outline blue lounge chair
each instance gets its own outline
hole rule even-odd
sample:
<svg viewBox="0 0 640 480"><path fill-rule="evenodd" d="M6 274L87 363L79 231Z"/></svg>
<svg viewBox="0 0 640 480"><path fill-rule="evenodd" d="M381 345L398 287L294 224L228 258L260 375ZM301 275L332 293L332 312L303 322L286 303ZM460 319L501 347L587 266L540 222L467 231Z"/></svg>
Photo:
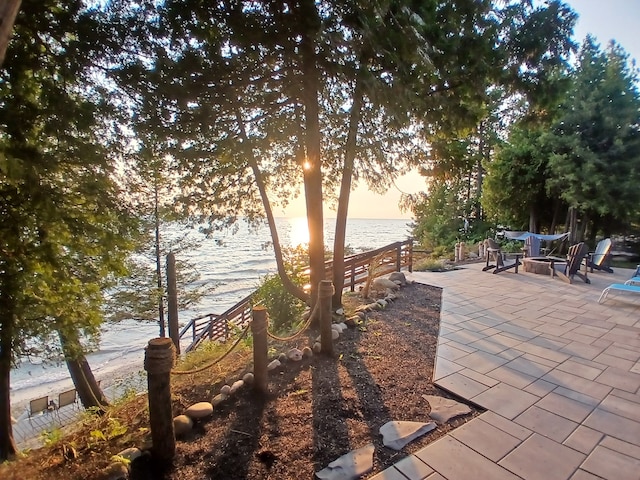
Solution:
<svg viewBox="0 0 640 480"><path fill-rule="evenodd" d="M610 238L606 238L600 241L599 241L594 252L590 252L587 257L586 263L592 273L594 269L604 271L609 273L613 273L613 270L610 266L610 262L611 258L610 253L612 243Z"/></svg>
<svg viewBox="0 0 640 480"><path fill-rule="evenodd" d="M640 265L638 265L636 270L633 275L629 280L625 281L625 285L633 285L640 284Z"/></svg>
<svg viewBox="0 0 640 480"><path fill-rule="evenodd" d="M611 290L627 292L640 293L640 285L633 285L624 283L626 284L612 284L605 288L602 292L598 301L599 304L605 299Z"/></svg>

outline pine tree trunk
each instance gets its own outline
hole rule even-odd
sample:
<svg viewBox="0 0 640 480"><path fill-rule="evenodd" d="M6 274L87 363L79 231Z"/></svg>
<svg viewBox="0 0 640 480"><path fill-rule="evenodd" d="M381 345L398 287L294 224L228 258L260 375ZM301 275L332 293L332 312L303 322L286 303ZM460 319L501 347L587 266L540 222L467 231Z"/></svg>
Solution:
<svg viewBox="0 0 640 480"><path fill-rule="evenodd" d="M354 162L356 150L357 130L361 115L362 99L362 81L358 79L354 90L353 101L350 116L349 130L345 149L344 162L338 203L334 242L333 261L333 283L335 288L335 292L332 301L333 308L336 309L342 306L342 293L344 286L344 273L345 269L344 264L346 233L346 227L353 172Z"/></svg>
<svg viewBox="0 0 640 480"><path fill-rule="evenodd" d="M82 403L85 408L96 408L101 411L108 405L108 401L96 379L84 354L76 331L70 331L63 332L59 330L59 335L66 363L75 388Z"/></svg>
<svg viewBox="0 0 640 480"><path fill-rule="evenodd" d="M315 51L316 45L315 37L320 27L320 22L316 6L313 0L302 0L300 12L303 25L301 47L303 75L302 82L303 88L302 97L305 115L305 144L307 156L303 170L307 217L309 232L309 257L312 311L317 299L317 293L320 281L325 278L324 255L324 232L321 158L321 139L319 117L319 82Z"/></svg>
<svg viewBox="0 0 640 480"><path fill-rule="evenodd" d="M10 379L12 348L13 325L14 319L10 311L5 310L0 312L2 319L0 322L0 462L10 459L18 452L13 435L11 417L10 392Z"/></svg>
<svg viewBox="0 0 640 480"><path fill-rule="evenodd" d="M15 20L21 4L21 0L5 0L0 8L0 67L3 63L5 58L6 52L12 33Z"/></svg>

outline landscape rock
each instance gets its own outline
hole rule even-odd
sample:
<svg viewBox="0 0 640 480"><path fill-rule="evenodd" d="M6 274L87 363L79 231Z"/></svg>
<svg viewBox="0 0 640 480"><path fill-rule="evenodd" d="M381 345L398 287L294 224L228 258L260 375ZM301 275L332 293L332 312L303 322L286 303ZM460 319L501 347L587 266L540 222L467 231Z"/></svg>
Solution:
<svg viewBox="0 0 640 480"><path fill-rule="evenodd" d="M223 395L228 396L230 393L230 389L232 388L228 385L225 385L221 388L220 393Z"/></svg>
<svg viewBox="0 0 640 480"><path fill-rule="evenodd" d="M320 353L321 351L321 343L319 342L315 342L312 348L312 351L315 353Z"/></svg>
<svg viewBox="0 0 640 480"><path fill-rule="evenodd" d="M364 311L360 311L355 314L362 320L366 320L366 313Z"/></svg>
<svg viewBox="0 0 640 480"><path fill-rule="evenodd" d="M437 396L429 395L422 395L423 398L428 401L431 408L429 416L439 424L443 424L452 418L462 415L470 413L471 409L468 405L455 401L455 400Z"/></svg>
<svg viewBox="0 0 640 480"><path fill-rule="evenodd" d="M254 374L251 372L249 372L245 374L242 379L243 380L245 384L250 385L253 383L254 379Z"/></svg>
<svg viewBox="0 0 640 480"><path fill-rule="evenodd" d="M354 480L371 471L373 467L373 460L374 446L370 444L358 449L350 452L340 457L331 463L324 469L316 473L316 477L320 480Z"/></svg>
<svg viewBox="0 0 640 480"><path fill-rule="evenodd" d="M309 347L308 346L303 348L302 353L304 358L309 358L313 356L313 350Z"/></svg>
<svg viewBox="0 0 640 480"><path fill-rule="evenodd" d="M281 364L286 362L287 360L287 355L284 353L280 353L278 357L278 360Z"/></svg>
<svg viewBox="0 0 640 480"><path fill-rule="evenodd" d="M194 420L209 417L213 412L213 405L209 402L199 402L195 404L188 407L184 414Z"/></svg>
<svg viewBox="0 0 640 480"><path fill-rule="evenodd" d="M138 448L134 447L130 447L116 454L117 457L120 457L132 462L136 459L142 455L142 451ZM174 423L175 425L175 420Z"/></svg>
<svg viewBox="0 0 640 480"><path fill-rule="evenodd" d="M338 308L335 312L336 314L341 316L344 315L344 309L342 308Z"/></svg>
<svg viewBox="0 0 640 480"><path fill-rule="evenodd" d="M384 291L388 289L391 290L396 290L400 287L395 282L386 278L379 277L379 278L374 279L372 283L371 288L377 291Z"/></svg>
<svg viewBox="0 0 640 480"><path fill-rule="evenodd" d="M379 430L383 437L383 444L386 446L395 450L401 450L405 445L436 428L436 422L431 422L427 423L408 421L390 421L383 425Z"/></svg>
<svg viewBox="0 0 640 480"><path fill-rule="evenodd" d="M287 356L288 359L294 361L301 361L303 357L303 355L302 351L296 348L293 348L288 351Z"/></svg>
<svg viewBox="0 0 640 480"><path fill-rule="evenodd" d="M234 393L244 386L244 381L242 380L238 380L232 384L230 390L230 394L232 394Z"/></svg>
<svg viewBox="0 0 640 480"><path fill-rule="evenodd" d="M267 369L270 371L275 369L281 366L283 364L277 359L275 359L267 365Z"/></svg>
<svg viewBox="0 0 640 480"><path fill-rule="evenodd" d="M341 326L342 331L341 333L345 331L348 328L345 322L341 322L337 324L340 328Z"/></svg>
<svg viewBox="0 0 640 480"><path fill-rule="evenodd" d="M98 478L101 480L127 480L129 477L129 472L127 466L120 462L113 462L101 471Z"/></svg>
<svg viewBox="0 0 640 480"><path fill-rule="evenodd" d="M213 398L211 403L214 407L219 405L226 400L227 400L228 396L228 395L221 393L220 393Z"/></svg>
<svg viewBox="0 0 640 480"><path fill-rule="evenodd" d="M338 331L338 333L341 333L342 331L341 327L338 324L334 323L332 325L331 323L331 328L334 330Z"/></svg>
<svg viewBox="0 0 640 480"><path fill-rule="evenodd" d="M339 338L340 334L337 330L333 329L332 330L332 340L337 340Z"/></svg>
<svg viewBox="0 0 640 480"><path fill-rule="evenodd" d="M193 422L191 418L186 415L179 415L173 419L175 435L178 437L185 435L192 430L193 426Z"/></svg>
<svg viewBox="0 0 640 480"><path fill-rule="evenodd" d="M394 282L399 282L399 284L403 286L407 284L406 275L402 272L394 272L389 275L388 279Z"/></svg>
<svg viewBox="0 0 640 480"><path fill-rule="evenodd" d="M361 320L359 316L354 316L349 318L344 322L347 327L350 328L355 328L357 325Z"/></svg>
<svg viewBox="0 0 640 480"><path fill-rule="evenodd" d="M376 302L384 309L388 304L384 299L381 299Z"/></svg>

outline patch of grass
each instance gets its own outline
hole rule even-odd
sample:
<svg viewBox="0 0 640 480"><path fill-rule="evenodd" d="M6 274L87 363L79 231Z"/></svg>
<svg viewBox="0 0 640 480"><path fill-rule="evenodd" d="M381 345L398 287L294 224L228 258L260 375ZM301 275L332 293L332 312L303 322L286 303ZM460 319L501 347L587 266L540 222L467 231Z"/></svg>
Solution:
<svg viewBox="0 0 640 480"><path fill-rule="evenodd" d="M441 272L446 271L443 261L441 259L429 258L425 258L416 263L413 268L416 271L424 271Z"/></svg>

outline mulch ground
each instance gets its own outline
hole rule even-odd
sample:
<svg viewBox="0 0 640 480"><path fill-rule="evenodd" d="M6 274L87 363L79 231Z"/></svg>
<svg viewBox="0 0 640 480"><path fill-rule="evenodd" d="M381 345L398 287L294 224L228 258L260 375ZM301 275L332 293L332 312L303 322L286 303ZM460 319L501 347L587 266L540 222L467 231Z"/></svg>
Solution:
<svg viewBox="0 0 640 480"><path fill-rule="evenodd" d="M383 310L371 313L359 326L346 330L335 343L333 356L317 355L299 362L286 362L281 369L270 372L270 394L264 398L256 397L249 388L244 388L215 409L212 417L197 424L189 437L178 442L176 458L171 467L163 468L146 455L133 462L130 478L134 480L163 479L169 480L314 478L314 474L345 453L372 443L375 447L373 472L362 478L369 478L477 415L479 411L472 406L472 413L452 420L410 444L398 452L383 446L379 428L390 420L429 422L429 405L422 394L452 397L432 384L432 378L440 319L441 289L412 283L402 288L396 301ZM94 458L95 469L90 467L91 458L63 461L40 476L9 478L44 478L89 479L105 459L103 453ZM175 396L175 415L179 414L191 403L210 399L219 389L221 381L205 386L199 381L182 386ZM309 337L297 342L300 349L319 334L311 331ZM137 417L147 417L145 411Z"/></svg>

